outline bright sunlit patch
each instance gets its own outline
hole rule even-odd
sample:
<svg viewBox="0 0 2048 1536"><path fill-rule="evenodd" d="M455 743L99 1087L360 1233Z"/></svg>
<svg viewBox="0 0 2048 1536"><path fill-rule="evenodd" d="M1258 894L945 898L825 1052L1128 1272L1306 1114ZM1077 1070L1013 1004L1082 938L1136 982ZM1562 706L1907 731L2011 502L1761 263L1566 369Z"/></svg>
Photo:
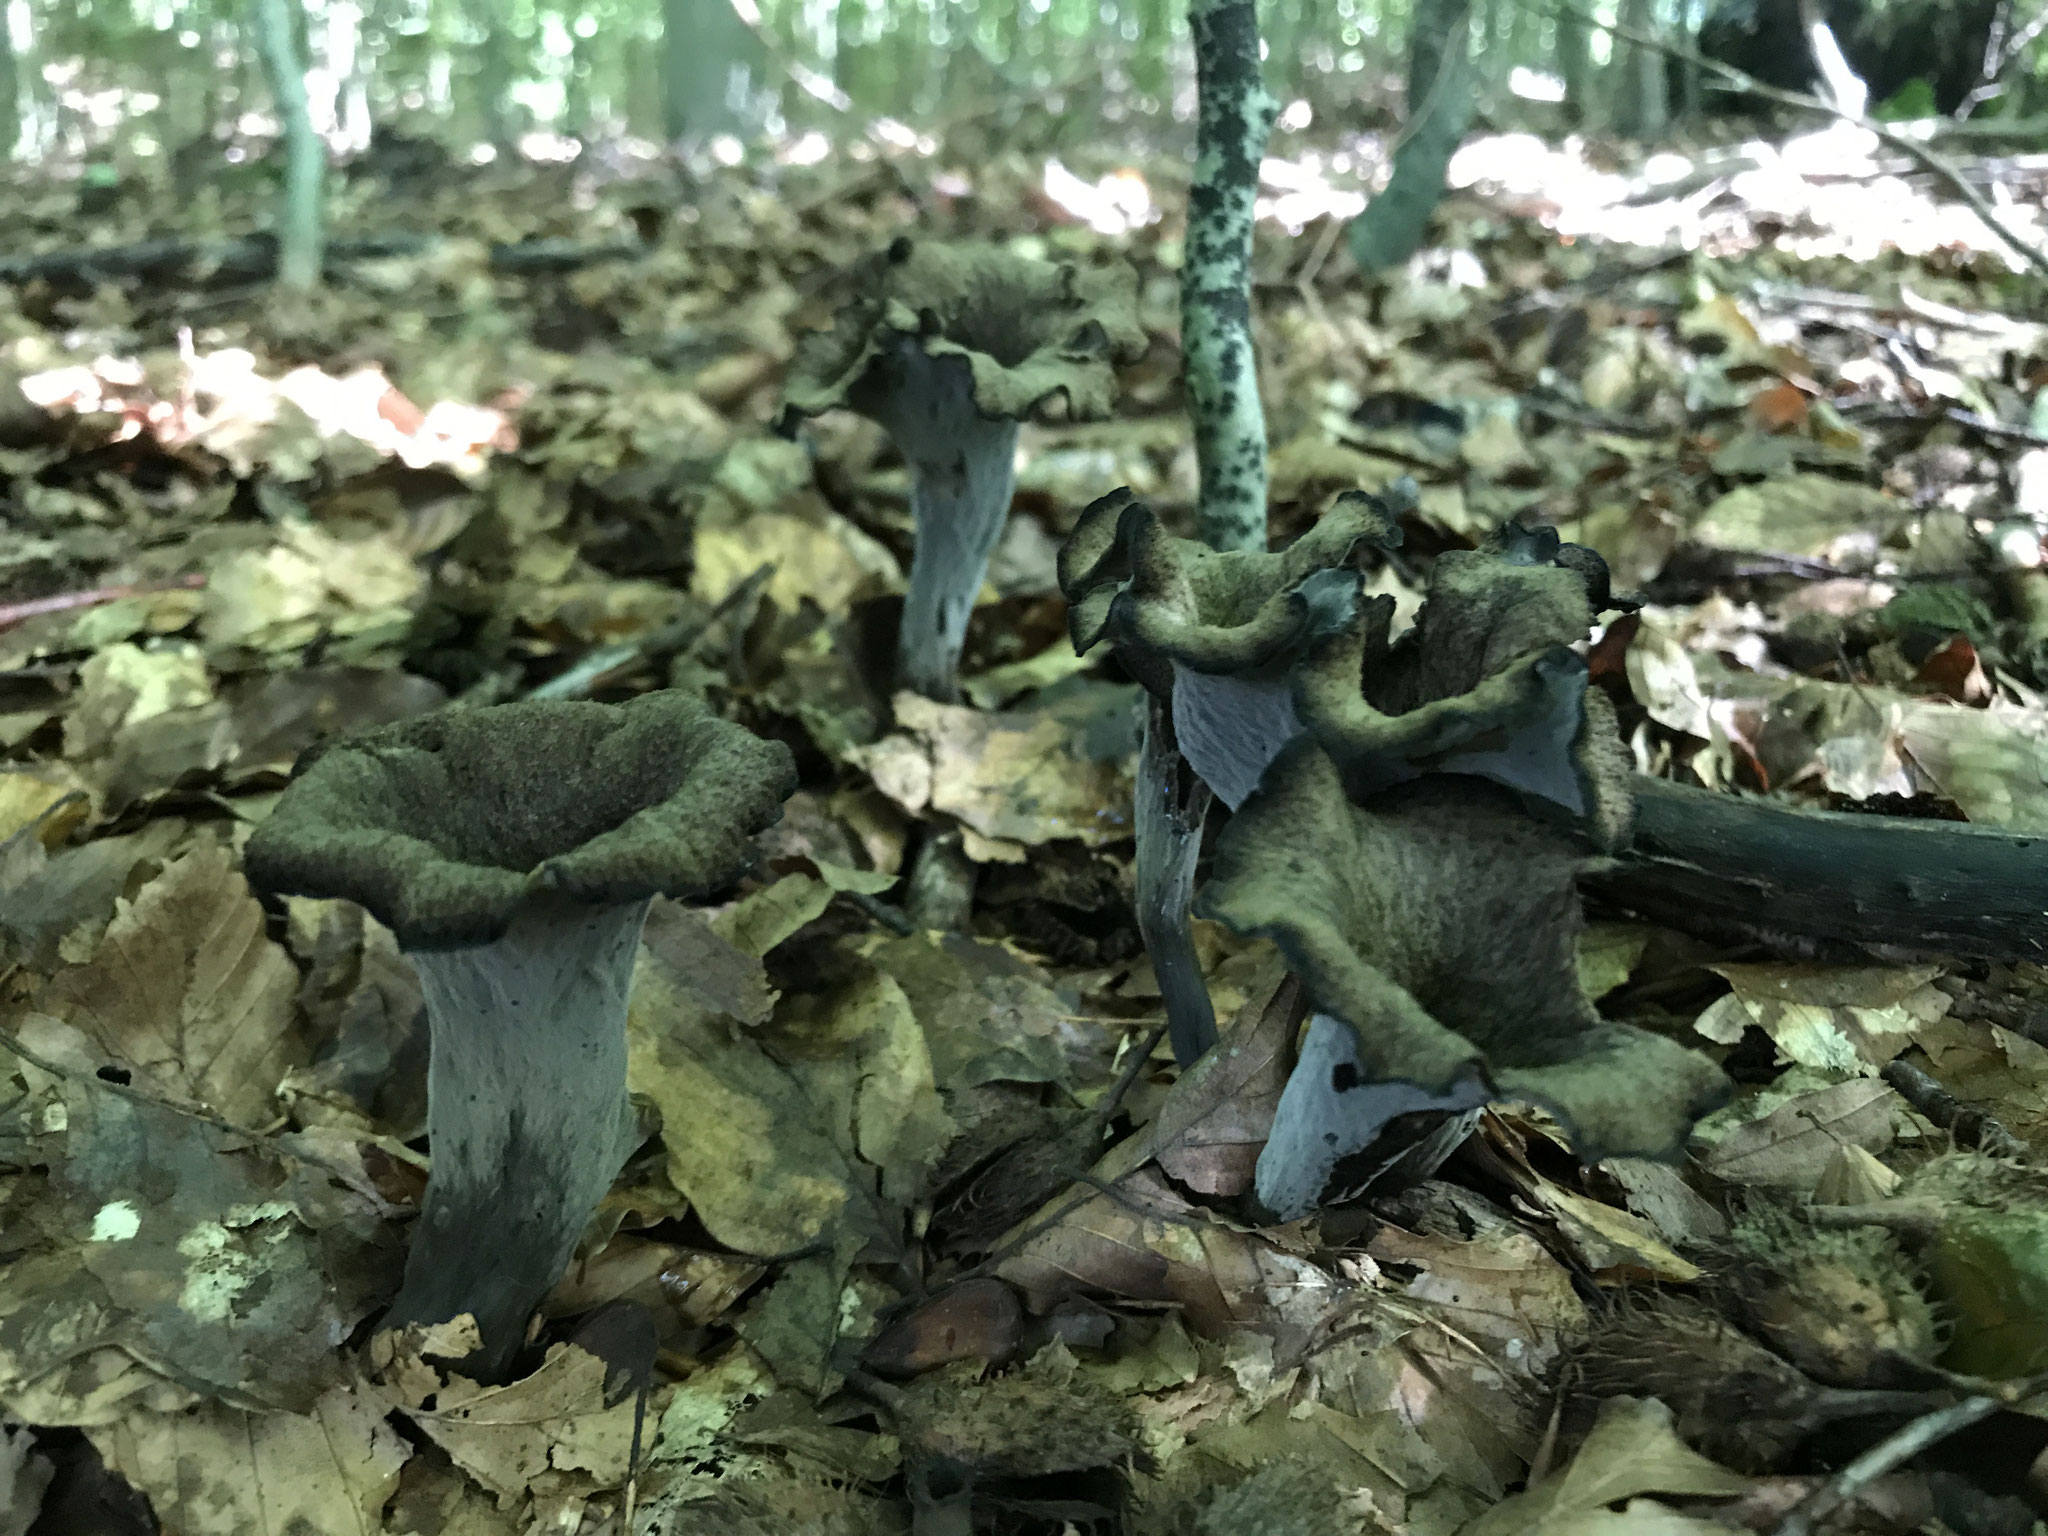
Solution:
<svg viewBox="0 0 2048 1536"><path fill-rule="evenodd" d="M1306 99L1296 99L1288 104L1277 119L1277 127L1283 132L1303 132L1312 125L1314 118L1313 106Z"/></svg>
<svg viewBox="0 0 2048 1536"><path fill-rule="evenodd" d="M1295 233L1323 216L1346 221L1363 211L1367 201L1363 193L1331 183L1319 158L1311 155L1290 161L1268 156L1261 163L1262 192L1256 203L1256 217L1273 219Z"/></svg>
<svg viewBox="0 0 2048 1536"><path fill-rule="evenodd" d="M1057 159L1048 159L1043 176L1043 188L1048 198L1101 234L1121 235L1156 219L1160 213L1140 172L1126 167L1110 173L1091 184L1075 174Z"/></svg>
<svg viewBox="0 0 2048 1536"><path fill-rule="evenodd" d="M919 134L907 125L897 120L885 117L877 119L872 130L876 137L895 147L914 150L920 154L929 155L936 152L937 145L934 139Z"/></svg>
<svg viewBox="0 0 2048 1536"><path fill-rule="evenodd" d="M738 166L745 159L745 146L739 138L730 134L719 134L712 138L708 147L712 158L720 165L729 168Z"/></svg>
<svg viewBox="0 0 2048 1536"><path fill-rule="evenodd" d="M134 359L100 357L89 365L68 365L29 375L21 381L22 395L45 410L118 417L108 433L112 441L128 440L146 431L169 450L190 444L220 456L243 474L259 463L300 455L291 438L351 436L412 468L441 467L461 475L480 475L491 452L517 445L513 427L503 410L442 400L423 411L372 366L338 378L308 365L271 381L258 372L254 354L234 347L202 354L183 349L183 371L151 378Z"/></svg>
<svg viewBox="0 0 2048 1536"><path fill-rule="evenodd" d="M1566 98L1566 84L1560 77L1523 66L1516 66L1510 71L1509 88L1512 94L1526 100L1555 103L1562 103Z"/></svg>
<svg viewBox="0 0 2048 1536"><path fill-rule="evenodd" d="M582 153L582 145L578 140L565 135L543 132L531 132L522 136L519 141L520 154L530 161L545 164L566 164L575 161Z"/></svg>
<svg viewBox="0 0 2048 1536"><path fill-rule="evenodd" d="M1694 162L1687 156L1669 151L1650 154L1644 162L1640 174L1642 180L1652 185L1676 183L1692 171Z"/></svg>
<svg viewBox="0 0 2048 1536"><path fill-rule="evenodd" d="M132 1239L139 1230L139 1214L132 1202L122 1200L106 1203L95 1214L89 1240L96 1242L114 1242Z"/></svg>
<svg viewBox="0 0 2048 1536"><path fill-rule="evenodd" d="M813 130L802 135L784 148L779 156L787 165L808 166L821 163L831 154L831 142L823 133Z"/></svg>
<svg viewBox="0 0 2048 1536"><path fill-rule="evenodd" d="M2008 567L2032 569L2044 564L2041 535L2032 527L2012 526L2003 529L1996 540L1999 556Z"/></svg>

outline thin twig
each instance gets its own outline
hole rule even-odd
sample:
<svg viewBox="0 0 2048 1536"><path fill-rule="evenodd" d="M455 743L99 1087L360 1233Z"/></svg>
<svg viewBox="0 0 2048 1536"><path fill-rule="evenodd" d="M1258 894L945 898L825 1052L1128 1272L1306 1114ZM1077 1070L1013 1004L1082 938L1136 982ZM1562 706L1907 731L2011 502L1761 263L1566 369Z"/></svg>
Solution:
<svg viewBox="0 0 2048 1536"><path fill-rule="evenodd" d="M1107 1128L1119 1105L1149 1064L1155 1051L1169 1029L1169 1021L1162 1019L1152 1030L1124 1067L1109 1091L1093 1110L1098 1129Z"/></svg>
<svg viewBox="0 0 2048 1536"><path fill-rule="evenodd" d="M2031 1154L2028 1146L1988 1112L1958 1100L1939 1081L1917 1066L1900 1059L1885 1064L1880 1077L1937 1127L1951 1131L1959 1145L1973 1146L1990 1155L2024 1160Z"/></svg>
<svg viewBox="0 0 2048 1536"><path fill-rule="evenodd" d="M5 630L34 617L82 608L149 593L199 589L205 585L205 576L197 573L162 582L107 586L0 605L0 630Z"/></svg>
<svg viewBox="0 0 2048 1536"><path fill-rule="evenodd" d="M1929 1447L1982 1420L2007 1405L1999 1396L1974 1396L1919 1417L1858 1456L1796 1506L1776 1527L1775 1536L1812 1536L1819 1523L1843 1505L1859 1496L1871 1483Z"/></svg>
<svg viewBox="0 0 2048 1536"><path fill-rule="evenodd" d="M536 700L581 698L604 675L636 661L688 655L721 621L749 601L773 577L776 567L772 562L761 565L736 585L704 617L679 620L649 631L635 639L591 651L564 672L530 690L525 697Z"/></svg>
<svg viewBox="0 0 2048 1536"><path fill-rule="evenodd" d="M882 900L876 895L855 890L835 891L836 896L854 906L880 925L899 936L908 937L919 931L916 924L899 906Z"/></svg>

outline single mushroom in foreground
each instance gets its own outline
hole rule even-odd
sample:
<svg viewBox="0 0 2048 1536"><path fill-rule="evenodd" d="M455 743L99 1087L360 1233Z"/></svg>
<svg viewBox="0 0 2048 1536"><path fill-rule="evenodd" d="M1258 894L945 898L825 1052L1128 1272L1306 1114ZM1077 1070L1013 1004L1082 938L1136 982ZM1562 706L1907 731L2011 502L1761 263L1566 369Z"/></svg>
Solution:
<svg viewBox="0 0 2048 1536"><path fill-rule="evenodd" d="M1312 1208L1337 1158L1368 1146L1392 1117L1423 1109L1462 1109L1499 1097L1534 1102L1558 1116L1580 1157L1674 1155L1697 1119L1727 1096L1727 1081L1707 1058L1652 1033L1601 1018L1579 984L1575 949L1583 918L1576 880L1592 856L1627 835L1630 772L1610 712L1567 643L1587 631L1599 572L1551 562L1559 546L1536 539L1542 559L1523 559L1525 534L1516 530L1479 553L1442 556L1416 627L1390 647L1384 610L1364 605L1341 632L1317 640L1296 668L1293 699L1304 729L1279 755L1217 841L1215 870L1195 909L1241 932L1273 938L1300 979L1315 1013L1257 1173L1260 1199L1284 1216Z"/></svg>
<svg viewBox="0 0 2048 1536"><path fill-rule="evenodd" d="M431 1031L428 1124L432 1170L390 1326L475 1316L483 1345L462 1367L481 1381L503 1380L512 1369L534 1308L564 1272L588 1221L633 1147L634 1121L626 1089L626 1003L642 925L652 896L697 897L733 883L753 860L753 834L776 821L797 780L789 750L720 719L694 697L663 691L622 703L528 702L438 713L336 741L310 753L244 855L252 884L274 893L352 899L392 929L419 972Z"/></svg>
<svg viewBox="0 0 2048 1536"><path fill-rule="evenodd" d="M1009 511L1020 422L1100 421L1112 412L1116 365L1134 361L1146 348L1132 269L1121 264L1096 268L1046 262L989 246L940 244L899 237L886 251L857 266L833 325L800 338L785 389L785 421L848 408L884 426L909 467L916 543L898 641L897 685L948 703L958 698L957 669L969 617Z"/></svg>
<svg viewBox="0 0 2048 1536"><path fill-rule="evenodd" d="M1411 488L1402 484L1381 497L1349 492L1284 552L1222 551L1168 534L1152 511L1122 488L1087 507L1061 551L1058 569L1074 645L1082 654L1105 639L1157 704L1145 751L1163 754L1167 768L1140 774L1136 916L1161 988L1177 1058L1188 1065L1215 1040L1214 1015L1186 927L1201 817L1178 826L1166 803L1176 757L1233 810L1246 799L1280 748L1301 729L1291 694L1290 671L1305 649L1348 625L1360 601L1358 565L1367 552L1398 543L1398 518Z"/></svg>

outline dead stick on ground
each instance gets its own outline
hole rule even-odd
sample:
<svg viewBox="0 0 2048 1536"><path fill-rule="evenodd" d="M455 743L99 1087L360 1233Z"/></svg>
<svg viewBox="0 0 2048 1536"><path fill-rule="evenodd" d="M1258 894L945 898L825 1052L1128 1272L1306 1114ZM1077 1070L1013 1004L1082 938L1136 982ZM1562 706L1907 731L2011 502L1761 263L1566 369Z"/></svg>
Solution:
<svg viewBox="0 0 2048 1536"><path fill-rule="evenodd" d="M1798 1505L1778 1525L1773 1536L1810 1536L1830 1514L1862 1493L1874 1481L1930 1447L2031 1394L2024 1387L2039 1388L2039 1380L1997 1394L1973 1396L1915 1419L1846 1465Z"/></svg>
<svg viewBox="0 0 2048 1536"><path fill-rule="evenodd" d="M563 673L531 689L526 696L530 699L571 699L586 696L594 684L607 673L642 660L653 662L690 653L719 623L750 601L772 578L777 566L765 562L736 585L704 617L680 620L650 631L634 640L600 648L589 653Z"/></svg>
<svg viewBox="0 0 2048 1536"><path fill-rule="evenodd" d="M2026 1160L2031 1150L2005 1126L1986 1111L1959 1100L1937 1080L1917 1066L1900 1059L1886 1064L1879 1075L1916 1109L1939 1128L1951 1131L1958 1144L1974 1147L1994 1156Z"/></svg>

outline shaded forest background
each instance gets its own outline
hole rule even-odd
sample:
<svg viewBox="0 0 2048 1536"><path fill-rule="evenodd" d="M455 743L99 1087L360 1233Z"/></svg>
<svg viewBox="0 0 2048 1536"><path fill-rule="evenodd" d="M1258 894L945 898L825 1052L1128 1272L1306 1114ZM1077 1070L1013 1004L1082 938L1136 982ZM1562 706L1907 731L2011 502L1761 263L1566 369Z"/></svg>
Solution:
<svg viewBox="0 0 2048 1536"><path fill-rule="evenodd" d="M882 117L922 134L972 119L1048 147L1115 144L1170 133L1193 112L1185 9L1171 0L736 0L599 0L586 4L492 4L482 0L341 0L291 7L317 127L338 152L366 148L374 126L541 154L562 154L561 140L705 141L715 136L799 135ZM1684 53L1693 48L1783 88L1810 84L1812 65L1794 0L1626 0L1588 5L1320 0L1269 8L1263 17L1268 85L1293 108L1282 129L1355 130L1385 125L1418 27L1434 36L1463 21L1477 64L1472 84L1481 118L1503 125L1609 127L1642 137L1744 104ZM246 164L274 124L250 5L119 0L10 0L0 32L0 154L40 163L93 160L190 179L219 150ZM2037 16L1990 0L1833 0L1821 8L1884 114L2026 118L2048 102Z"/></svg>

